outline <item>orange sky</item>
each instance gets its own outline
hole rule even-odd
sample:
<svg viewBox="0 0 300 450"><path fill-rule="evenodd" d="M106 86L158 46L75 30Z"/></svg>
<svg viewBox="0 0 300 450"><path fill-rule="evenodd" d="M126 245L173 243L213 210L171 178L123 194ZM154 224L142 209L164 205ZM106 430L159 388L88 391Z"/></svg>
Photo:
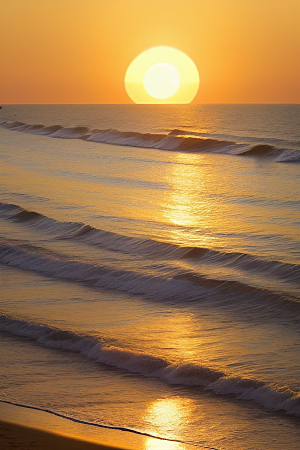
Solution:
<svg viewBox="0 0 300 450"><path fill-rule="evenodd" d="M124 86L124 77L128 66L139 53L154 46L163 45L175 47L189 55L197 66L200 77L200 88L192 103L300 103L300 0L0 0L0 103L131 103Z"/></svg>

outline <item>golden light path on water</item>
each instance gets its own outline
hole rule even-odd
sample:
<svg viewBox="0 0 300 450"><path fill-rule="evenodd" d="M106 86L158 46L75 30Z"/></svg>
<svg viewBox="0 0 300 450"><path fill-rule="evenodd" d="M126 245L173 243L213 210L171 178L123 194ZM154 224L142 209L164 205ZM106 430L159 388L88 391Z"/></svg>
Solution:
<svg viewBox="0 0 300 450"><path fill-rule="evenodd" d="M149 424L150 429L155 429L156 433L162 436L174 436L174 432L180 436L180 432L184 429L185 425L190 422L192 410L192 400L175 397L176 398L161 399L157 400L150 404L147 410L146 415L144 418L145 422ZM182 444L178 442L164 441L153 442L153 439L148 439L145 444L145 450L184 450L186 447Z"/></svg>
<svg viewBox="0 0 300 450"><path fill-rule="evenodd" d="M212 201L208 201L209 190L216 176L214 168L210 164L206 164L205 159L201 155L178 153L173 156L176 164L172 164L167 176L171 188L164 200L162 211L163 211L163 220L175 226L169 229L171 239L180 243L189 241L192 245L194 232L200 228L208 231L215 227L220 220L220 211L216 206L216 200ZM208 233L201 233L201 245L212 245L214 238L212 234ZM217 194L215 189L215 195Z"/></svg>

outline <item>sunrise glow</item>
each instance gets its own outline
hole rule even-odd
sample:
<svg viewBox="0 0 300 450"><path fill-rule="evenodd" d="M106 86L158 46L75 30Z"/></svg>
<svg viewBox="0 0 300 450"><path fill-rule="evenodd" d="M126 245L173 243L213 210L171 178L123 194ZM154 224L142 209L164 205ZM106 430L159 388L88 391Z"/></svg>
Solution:
<svg viewBox="0 0 300 450"><path fill-rule="evenodd" d="M166 99L154 99L145 89L142 81L146 71L154 64L165 63L173 65L180 74L181 84L177 92L169 98L169 103L293 103L300 102L299 80L300 76L299 50L300 46L299 23L299 0L184 0L92 0L88 1L80 0L0 0L0 40L2 44L0 72L0 104L47 103L57 104L156 103L167 103ZM189 57L197 69L201 80L199 90L195 76L188 94L188 82L181 66L167 58L154 58L136 79L130 75L124 85L124 78L129 67L135 59L149 49L164 47L176 49Z"/></svg>

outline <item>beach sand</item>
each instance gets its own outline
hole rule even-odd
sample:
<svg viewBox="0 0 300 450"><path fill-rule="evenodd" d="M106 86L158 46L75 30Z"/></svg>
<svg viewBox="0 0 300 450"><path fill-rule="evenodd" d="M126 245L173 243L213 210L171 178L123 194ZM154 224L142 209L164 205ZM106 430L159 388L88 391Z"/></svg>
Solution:
<svg viewBox="0 0 300 450"><path fill-rule="evenodd" d="M117 449L128 450L139 450L144 448L145 436L141 436L117 430L93 426L86 425L62 418L47 412L17 406L0 401L0 449L35 449L78 450L82 449L87 450Z"/></svg>
<svg viewBox="0 0 300 450"><path fill-rule="evenodd" d="M19 449L26 450L40 449L47 450L67 450L110 450L118 448L86 441L42 430L23 426L4 421L0 421L0 446L1 450Z"/></svg>

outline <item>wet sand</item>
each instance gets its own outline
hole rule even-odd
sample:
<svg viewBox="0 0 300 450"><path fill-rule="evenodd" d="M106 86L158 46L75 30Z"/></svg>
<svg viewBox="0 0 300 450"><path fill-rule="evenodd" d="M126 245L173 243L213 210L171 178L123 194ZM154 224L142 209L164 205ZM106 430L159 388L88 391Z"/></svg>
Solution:
<svg viewBox="0 0 300 450"><path fill-rule="evenodd" d="M108 445L90 442L55 433L11 423L10 422L0 421L0 446L1 450L19 449L26 450L40 449L47 450L66 450L64 449L73 450L120 450L120 448L108 446Z"/></svg>

